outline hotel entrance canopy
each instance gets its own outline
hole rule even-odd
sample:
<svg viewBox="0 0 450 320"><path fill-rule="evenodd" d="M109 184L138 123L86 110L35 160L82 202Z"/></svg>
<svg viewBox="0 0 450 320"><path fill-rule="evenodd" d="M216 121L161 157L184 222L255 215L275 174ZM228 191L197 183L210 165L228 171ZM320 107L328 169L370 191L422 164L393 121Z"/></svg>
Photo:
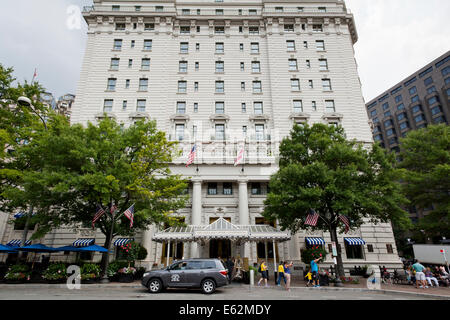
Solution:
<svg viewBox="0 0 450 320"><path fill-rule="evenodd" d="M155 233L153 237L153 241L161 242L174 241L187 242L206 241L214 239L238 241L246 242L251 241L259 242L260 241L271 241L282 242L290 240L292 235L287 231L281 231L269 225L235 225L222 218L220 218L210 225L198 226L191 225L184 227L172 227Z"/></svg>

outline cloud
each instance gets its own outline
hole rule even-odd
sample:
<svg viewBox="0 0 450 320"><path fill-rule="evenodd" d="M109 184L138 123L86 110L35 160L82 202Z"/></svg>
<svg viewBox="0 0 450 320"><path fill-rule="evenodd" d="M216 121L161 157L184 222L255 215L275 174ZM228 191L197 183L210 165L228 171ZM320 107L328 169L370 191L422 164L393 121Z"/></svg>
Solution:
<svg viewBox="0 0 450 320"><path fill-rule="evenodd" d="M363 93L366 101L372 99L428 63L449 50L450 38L450 25L448 21L448 12L450 12L450 0L346 0L347 5L355 16L359 39L355 46L356 57L359 67L359 72L363 86ZM84 6L92 4L92 0L2 0L0 15L0 62L6 66L14 66L18 81L31 80L35 68L38 68L38 80L51 92L57 96L67 93L75 93L86 44L86 26L83 20L81 30L69 30L66 25L68 16L67 10L70 5Z"/></svg>
<svg viewBox="0 0 450 320"><path fill-rule="evenodd" d="M355 46L356 57L359 67L359 72L363 88L363 92L366 102L374 98L418 70L450 49L450 25L448 21L448 12L450 12L450 1L446 0L361 0L346 0L347 6L354 14L359 37L358 41Z"/></svg>

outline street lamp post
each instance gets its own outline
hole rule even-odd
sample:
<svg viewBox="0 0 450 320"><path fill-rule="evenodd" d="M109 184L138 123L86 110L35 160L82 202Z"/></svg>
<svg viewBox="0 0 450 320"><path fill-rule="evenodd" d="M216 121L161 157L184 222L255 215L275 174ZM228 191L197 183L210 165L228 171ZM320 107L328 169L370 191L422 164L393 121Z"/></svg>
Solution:
<svg viewBox="0 0 450 320"><path fill-rule="evenodd" d="M35 110L31 100L28 97L20 96L17 101L18 105L29 108L29 109L39 117L42 122L46 131L48 129L44 119L40 116L38 112ZM25 244L27 240L27 236L29 231L29 227L31 220L31 219L33 212L33 206L30 206L30 207L26 215L26 220L23 233L22 236L21 242L21 246L25 246ZM17 262L18 264L23 255L23 251L19 251L18 256Z"/></svg>

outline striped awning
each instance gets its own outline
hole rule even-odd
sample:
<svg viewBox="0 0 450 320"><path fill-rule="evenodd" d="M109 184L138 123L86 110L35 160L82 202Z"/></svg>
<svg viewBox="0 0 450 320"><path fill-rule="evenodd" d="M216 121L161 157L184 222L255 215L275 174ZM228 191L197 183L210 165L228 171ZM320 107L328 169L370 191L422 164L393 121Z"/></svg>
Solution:
<svg viewBox="0 0 450 320"><path fill-rule="evenodd" d="M349 245L365 245L365 241L363 239L359 238L344 238L345 242Z"/></svg>
<svg viewBox="0 0 450 320"><path fill-rule="evenodd" d="M15 214L14 217L14 218L19 219L17 218L21 218L27 215L25 212L19 212ZM36 214L36 212L32 213L32 216L35 216Z"/></svg>
<svg viewBox="0 0 450 320"><path fill-rule="evenodd" d="M14 239L10 241L5 245L12 247L20 247L21 245L21 239ZM31 244L31 240L28 240L25 242L25 246L27 246Z"/></svg>
<svg viewBox="0 0 450 320"><path fill-rule="evenodd" d="M94 238L90 238L86 239L87 238L84 238L80 239L76 239L78 240L74 241L73 246L78 247L84 247L92 245L95 243L95 239Z"/></svg>
<svg viewBox="0 0 450 320"><path fill-rule="evenodd" d="M319 237L306 237L305 239L308 244L311 245L325 245L325 242L323 238Z"/></svg>
<svg viewBox="0 0 450 320"><path fill-rule="evenodd" d="M121 246L126 244L132 241L134 239L126 238L119 238L114 241L114 246Z"/></svg>

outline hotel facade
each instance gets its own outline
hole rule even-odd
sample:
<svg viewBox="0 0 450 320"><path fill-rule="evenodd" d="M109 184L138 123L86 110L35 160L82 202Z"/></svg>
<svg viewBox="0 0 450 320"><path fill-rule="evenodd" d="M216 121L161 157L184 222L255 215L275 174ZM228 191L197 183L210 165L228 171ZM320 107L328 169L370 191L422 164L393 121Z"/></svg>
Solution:
<svg viewBox="0 0 450 320"><path fill-rule="evenodd" d="M188 206L176 213L189 227L178 229L166 229L153 226L135 237L148 249L147 258L141 263L148 267L167 263L166 258L213 257L239 257L250 263L272 258L275 250L277 260L293 260L299 271L302 265L300 254L302 249L317 243L331 251L330 233L301 231L295 234L279 230L276 224L268 225L261 215L271 175L277 171L278 147L283 137L287 136L295 123L323 123L343 126L348 137L370 145L373 141L359 79L353 46L357 40L354 18L342 0L295 1L237 0L110 1L94 0L93 6L84 8L83 15L88 25L87 46L71 116L71 123L95 123L104 117L111 117L125 127L142 118L155 120L159 129L166 132L169 139L178 141L183 154L169 165L173 173L181 174L190 180ZM375 225L367 223L357 230L338 236L346 270L358 265L380 264L390 268L401 267L390 222ZM46 236L45 243L54 246L67 245L84 238L102 245L104 239L101 233L82 228L75 230L57 230ZM245 151L243 163L234 167L236 156L243 146ZM185 164L194 145L196 149L195 161L187 168ZM8 226L2 241L16 237ZM334 264L329 254L323 265ZM129 240L118 238L113 243L119 244Z"/></svg>

